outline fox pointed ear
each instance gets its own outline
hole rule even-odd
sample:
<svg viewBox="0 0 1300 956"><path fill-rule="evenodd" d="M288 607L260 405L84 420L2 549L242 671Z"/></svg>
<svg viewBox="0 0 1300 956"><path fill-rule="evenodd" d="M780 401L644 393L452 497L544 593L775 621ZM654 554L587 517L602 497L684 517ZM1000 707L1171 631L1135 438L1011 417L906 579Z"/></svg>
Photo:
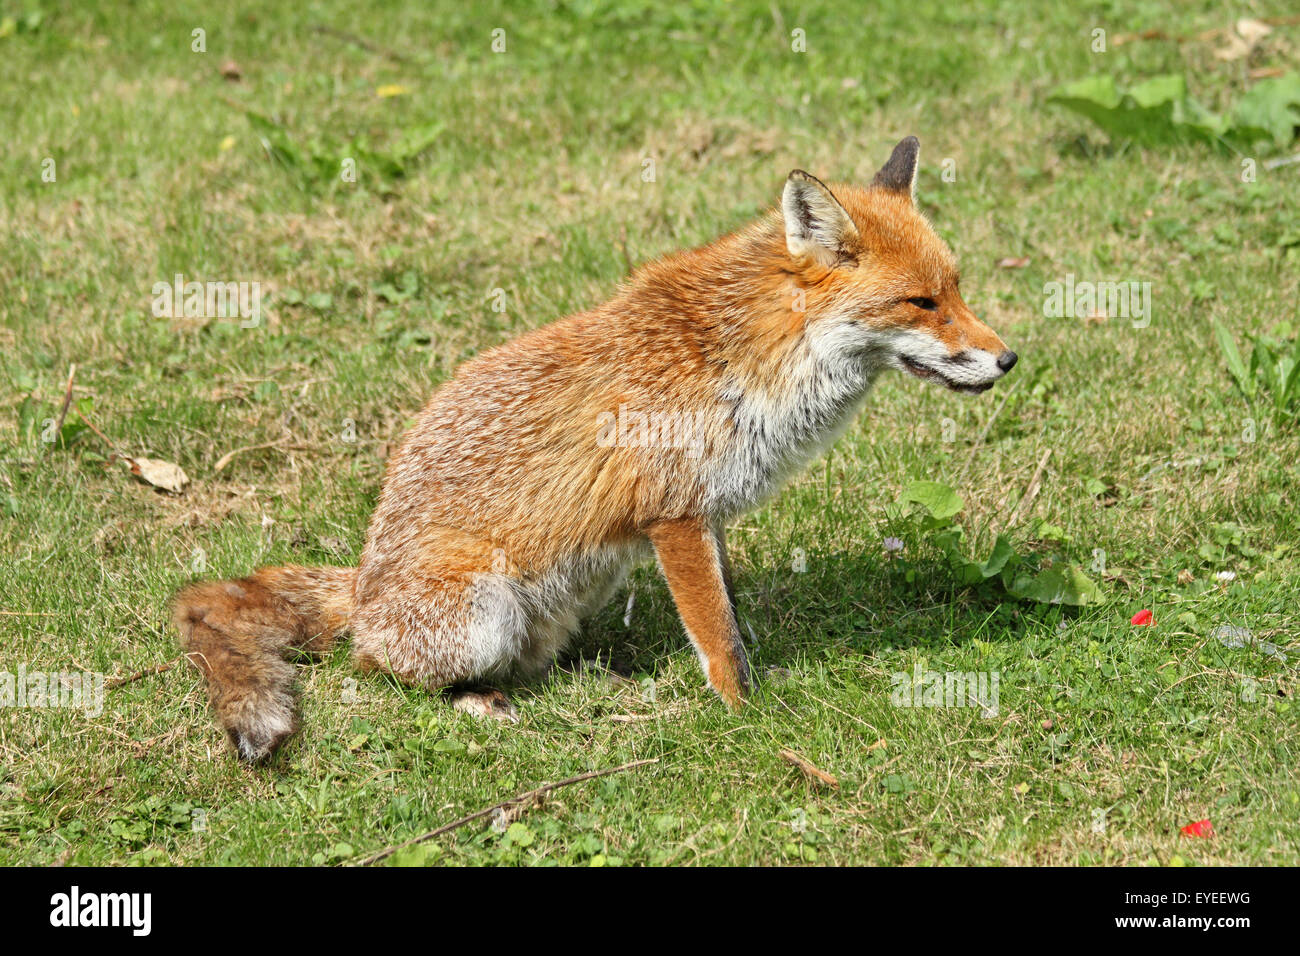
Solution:
<svg viewBox="0 0 1300 956"><path fill-rule="evenodd" d="M890 158L876 174L872 181L872 185L898 192L903 192L914 199L919 150L919 140L914 136L907 136L895 147Z"/></svg>
<svg viewBox="0 0 1300 956"><path fill-rule="evenodd" d="M788 251L796 258L809 253L828 266L842 259L846 249L858 238L858 231L850 216L824 183L806 172L796 169L790 173L783 191L782 207Z"/></svg>

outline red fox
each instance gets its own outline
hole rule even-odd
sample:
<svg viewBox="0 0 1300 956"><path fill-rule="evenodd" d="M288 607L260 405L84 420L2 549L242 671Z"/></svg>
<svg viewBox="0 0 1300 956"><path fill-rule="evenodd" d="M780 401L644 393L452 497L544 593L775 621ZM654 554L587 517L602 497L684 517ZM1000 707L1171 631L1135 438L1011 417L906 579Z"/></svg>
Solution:
<svg viewBox="0 0 1300 956"><path fill-rule="evenodd" d="M611 597L633 563L654 553L710 686L733 708L740 705L753 683L738 628L724 533L726 523L761 502L833 442L853 420L876 376L891 367L963 392L982 392L1010 370L1018 359L961 299L954 257L914 204L919 141L908 136L866 187L827 186L803 170L790 173L779 205L754 224L703 247L641 266L609 302L525 334L466 363L435 393L389 462L358 568L267 567L239 580L194 583L175 596L173 617L190 660L205 674L214 711L244 759L263 759L296 728L291 651L321 652L350 630L356 665L431 690L544 671L582 621ZM497 691L464 698L487 714L510 716L510 703Z"/></svg>

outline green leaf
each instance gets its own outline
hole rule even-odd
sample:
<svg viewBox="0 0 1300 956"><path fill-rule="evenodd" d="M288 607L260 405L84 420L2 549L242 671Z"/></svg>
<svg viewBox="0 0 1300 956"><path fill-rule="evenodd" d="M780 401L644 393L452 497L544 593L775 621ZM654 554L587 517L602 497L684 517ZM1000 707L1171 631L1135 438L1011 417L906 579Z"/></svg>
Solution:
<svg viewBox="0 0 1300 956"><path fill-rule="evenodd" d="M424 867L430 856L430 850L428 844L418 844L396 852L393 856L391 865L397 867Z"/></svg>
<svg viewBox="0 0 1300 956"><path fill-rule="evenodd" d="M1278 372L1277 363L1271 346L1264 342L1257 340L1254 345L1251 364L1253 370L1258 368L1258 376L1262 381L1263 391L1271 395L1276 399L1282 385Z"/></svg>
<svg viewBox="0 0 1300 956"><path fill-rule="evenodd" d="M1248 400L1253 399L1255 391L1255 381L1253 377L1247 370L1234 341L1224 326L1217 319L1214 323L1214 333L1227 362L1229 369L1242 393Z"/></svg>
<svg viewBox="0 0 1300 956"><path fill-rule="evenodd" d="M398 142L394 151L404 163L414 159L434 145L441 136L445 128L441 122L407 129Z"/></svg>
<svg viewBox="0 0 1300 956"><path fill-rule="evenodd" d="M41 405L33 396L27 396L19 406L18 417L18 433L21 439L30 440L39 433L38 422L41 409Z"/></svg>
<svg viewBox="0 0 1300 956"><path fill-rule="evenodd" d="M1019 575L1008 589L1013 596L1040 603L1079 606L1100 603L1104 600L1104 592L1076 566L1071 565L1061 569L1053 568L1040 571L1035 575Z"/></svg>
<svg viewBox="0 0 1300 956"><path fill-rule="evenodd" d="M1112 114L1121 108L1122 98L1114 78L1108 75L1095 75L1060 87L1048 97L1048 103L1057 103L1084 115L1103 127L1110 122Z"/></svg>
<svg viewBox="0 0 1300 956"><path fill-rule="evenodd" d="M1030 531L1034 538L1041 541L1047 541L1062 544L1068 543L1068 536L1063 528L1040 519L1035 519Z"/></svg>
<svg viewBox="0 0 1300 956"><path fill-rule="evenodd" d="M1005 534L999 534L989 557L980 568L981 573L984 578L989 578L1000 573L1015 554L1015 550Z"/></svg>
<svg viewBox="0 0 1300 956"><path fill-rule="evenodd" d="M963 500L948 485L938 482L921 480L913 482L903 491L902 501L920 504L933 518L940 519L951 518L960 512L964 506Z"/></svg>
<svg viewBox="0 0 1300 956"><path fill-rule="evenodd" d="M288 170L299 173L303 172L304 160L301 152L293 145L284 129L267 117L252 111L247 111L245 115L258 138L269 159Z"/></svg>
<svg viewBox="0 0 1300 956"><path fill-rule="evenodd" d="M1292 398L1292 389L1295 383L1295 372L1300 366L1295 365L1290 357L1283 357L1277 361L1277 372L1274 396L1274 410L1279 413L1283 412L1289 404Z"/></svg>
<svg viewBox="0 0 1300 956"><path fill-rule="evenodd" d="M419 276L414 271L408 270L402 274L398 282L382 281L372 285L372 290L376 296L394 304L403 302L415 296L419 289Z"/></svg>
<svg viewBox="0 0 1300 956"><path fill-rule="evenodd" d="M985 577L982 572L981 565L977 562L960 557L955 557L950 561L959 584L966 586L980 583Z"/></svg>
<svg viewBox="0 0 1300 956"><path fill-rule="evenodd" d="M534 843L534 835L532 831L525 823L515 822L510 824L505 834L503 842L508 845L526 847Z"/></svg>
<svg viewBox="0 0 1300 956"><path fill-rule="evenodd" d="M1228 134L1232 126L1231 120L1227 117L1214 114L1190 97L1185 97L1174 104L1173 120L1176 125L1206 139L1216 139Z"/></svg>
<svg viewBox="0 0 1300 956"><path fill-rule="evenodd" d="M1178 74L1166 74L1154 77L1125 91L1119 88L1112 76L1096 75L1061 87L1048 97L1048 102L1058 104L1090 119L1115 140L1130 140L1150 144L1166 143L1192 135L1203 138L1221 135L1229 125L1224 119L1206 110L1188 96L1185 79Z"/></svg>
<svg viewBox="0 0 1300 956"><path fill-rule="evenodd" d="M1296 362L1287 376L1282 390L1285 400L1279 407L1285 409L1295 402L1300 399L1300 362Z"/></svg>
<svg viewBox="0 0 1300 956"><path fill-rule="evenodd" d="M1269 138L1277 145L1286 146L1293 139L1296 127L1300 125L1300 74L1290 73L1283 76L1263 80L1247 91L1232 111L1235 137L1248 141Z"/></svg>
<svg viewBox="0 0 1300 956"><path fill-rule="evenodd" d="M913 779L904 774L891 774L884 777L883 784L886 791L890 793L908 793L916 790L918 785Z"/></svg>

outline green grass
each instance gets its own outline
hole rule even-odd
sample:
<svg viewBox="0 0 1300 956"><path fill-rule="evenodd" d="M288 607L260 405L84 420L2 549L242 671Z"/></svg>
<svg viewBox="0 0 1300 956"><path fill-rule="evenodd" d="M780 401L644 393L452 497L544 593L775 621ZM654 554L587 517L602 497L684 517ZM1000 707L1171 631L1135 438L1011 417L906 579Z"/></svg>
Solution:
<svg viewBox="0 0 1300 956"><path fill-rule="evenodd" d="M1295 334L1300 166L1284 166L1242 183L1240 154L1207 146L1113 147L1083 119L1044 103L1055 86L1103 70L1128 83L1161 72L1184 72L1199 100L1218 110L1249 86L1248 67L1299 68L1300 25L1278 26L1250 61L1218 61L1202 32L1229 25L1220 3L1115 2L1083 4L892 2L805 10L786 3L557 3L523 14L502 3L387 3L363 16L344 3L211 5L144 0L94 11L7 3L18 26L0 39L0 106L7 137L0 171L0 671L85 669L122 677L177 655L165 618L169 593L197 575L242 575L258 564L355 562L388 452L426 396L468 355L606 297L631 263L711 239L774 203L788 169L865 182L904 134L922 139L921 201L962 261L966 299L1022 357L1011 378L976 400L889 376L830 455L730 533L743 618L759 638L751 656L768 679L756 704L733 716L707 690L660 578L647 566L613 602L544 683L514 690L520 724L484 724L384 679L354 679L344 649L301 668L303 730L266 769L239 766L208 713L198 673L185 665L108 691L104 713L9 708L0 713L0 863L341 863L555 779L650 757L659 763L556 791L506 831L476 822L430 844L426 862L1294 864L1300 860L1296 683L1300 431L1236 392L1213 332ZM1045 450L1053 453L1011 536L1020 552L1042 551L1042 521L1062 529L1067 557L1087 569L1104 550L1106 603L1081 609L1015 602L988 588L963 588L922 535L891 560L887 509L913 479L943 480L963 495L967 548L984 553L1016 512ZM259 281L272 299L265 328L153 318L151 287L179 272L192 279ZM1067 276L1152 282L1152 324L1044 317L1043 284ZM999 672L999 711L893 706L891 674L927 670ZM180 496L136 482L79 423L78 407L125 453L178 462L194 480ZM422 129L438 138L398 176L371 158L352 185L332 173L342 151L402 157L402 138ZM68 444L40 441L77 364ZM1223 646L1210 631L1241 625L1291 658ZM268 161L247 111L281 124L275 142L297 169ZM838 790L815 786L778 754L789 747L839 779ZM1170 37L1089 50L1093 27L1118 35L1158 28ZM1233 17L1293 13L1281 0L1238 5ZM1179 826L1209 816L1213 839L1182 838ZM191 53L191 30L205 28L207 53ZM790 51L792 29L806 30L808 53ZM506 30L506 53L490 51L494 28ZM376 52L314 25L369 39ZM598 659L626 681L577 664ZM1146 606L1156 626L1128 624Z"/></svg>

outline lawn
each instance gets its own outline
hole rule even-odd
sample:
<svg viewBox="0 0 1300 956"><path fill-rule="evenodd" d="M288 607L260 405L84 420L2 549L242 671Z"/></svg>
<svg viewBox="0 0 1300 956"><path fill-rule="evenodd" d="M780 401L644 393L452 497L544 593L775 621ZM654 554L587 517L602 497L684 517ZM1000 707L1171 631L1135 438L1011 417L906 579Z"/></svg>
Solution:
<svg viewBox="0 0 1300 956"><path fill-rule="evenodd" d="M4 707L0 717L0 862L38 864L346 864L545 783L646 759L654 762L561 788L385 859L404 864L1290 864L1300 862L1299 712L1300 421L1237 389L1213 328L1287 341L1300 331L1300 164L1267 166L1296 148L1201 141L1127 142L1047 99L1060 85L1103 73L1126 85L1178 73L1201 104L1223 114L1269 71L1300 71L1300 30L1288 1L1240 3L1231 15L1278 21L1247 53L1224 54L1230 15L1216 2L956 3L918 0L797 6L786 2L380 3L364 14L346 2L57 4L17 0L0 11L0 499L0 672L94 672L109 681L99 708ZM544 681L513 689L519 723L480 722L435 697L351 671L346 647L300 666L303 728L266 767L240 765L210 716L199 672L177 658L167 599L182 583L280 563L355 564L388 455L430 392L479 350L604 300L633 265L738 228L776 201L790 168L864 184L907 133L922 141L919 201L962 262L965 299L1021 356L1013 374L978 398L889 374L827 457L729 531L740 609L762 692L737 715L709 692L656 567L641 567ZM993 577L971 582L952 552L983 562L1000 534L1027 569L1078 571L1096 587L1088 604L1046 603ZM156 316L154 284L187 280L259 283L262 320ZM1150 319L1050 314L1045 286L1068 281L1150 282ZM997 676L997 706L899 706L899 676L939 672ZM940 482L962 499L948 529L903 501L919 481ZM178 495L135 478L116 454L177 463L191 480ZM1207 818L1214 835L1185 836L1180 828Z"/></svg>

